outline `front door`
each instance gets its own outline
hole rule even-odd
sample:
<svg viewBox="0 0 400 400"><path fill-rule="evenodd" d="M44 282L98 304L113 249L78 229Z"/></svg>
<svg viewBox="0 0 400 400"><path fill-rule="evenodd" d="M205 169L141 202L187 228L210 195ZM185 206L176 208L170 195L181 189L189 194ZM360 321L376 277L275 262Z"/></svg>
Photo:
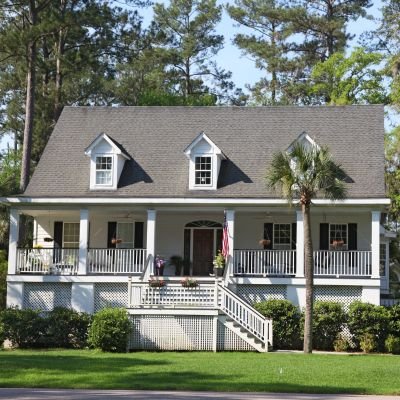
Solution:
<svg viewBox="0 0 400 400"><path fill-rule="evenodd" d="M202 276L208 276L210 272L212 272L213 263L214 251L214 229L193 229L193 275Z"/></svg>

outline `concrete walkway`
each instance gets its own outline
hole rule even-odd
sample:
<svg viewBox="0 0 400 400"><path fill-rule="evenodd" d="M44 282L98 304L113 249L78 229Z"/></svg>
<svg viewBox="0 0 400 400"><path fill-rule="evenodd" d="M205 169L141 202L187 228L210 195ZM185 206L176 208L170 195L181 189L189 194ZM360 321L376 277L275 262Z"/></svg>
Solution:
<svg viewBox="0 0 400 400"><path fill-rule="evenodd" d="M40 389L20 389L16 388L8 389L0 389L0 399L33 400L89 400L100 399L123 400L129 399L140 400L171 400L175 399L180 400L186 399L191 400L217 399L232 400L318 400L324 399L333 400L399 400L399 396L369 396L347 395L307 394L264 393L205 392L185 392L163 391L105 390L86 390Z"/></svg>

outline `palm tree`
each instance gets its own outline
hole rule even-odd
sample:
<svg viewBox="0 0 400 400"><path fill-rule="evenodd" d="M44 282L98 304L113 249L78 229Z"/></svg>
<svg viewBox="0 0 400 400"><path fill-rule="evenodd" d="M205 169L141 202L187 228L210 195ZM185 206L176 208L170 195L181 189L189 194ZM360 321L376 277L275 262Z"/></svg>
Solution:
<svg viewBox="0 0 400 400"><path fill-rule="evenodd" d="M304 225L304 266L306 282L306 301L304 335L304 353L312 353L312 325L313 303L313 252L310 217L310 210L313 198L320 197L335 200L346 198L346 190L344 180L347 176L344 170L332 160L328 148L315 145L307 147L301 144L296 144L286 152L279 152L274 155L267 177L267 182L270 187L280 190L291 206L297 198L302 210Z"/></svg>

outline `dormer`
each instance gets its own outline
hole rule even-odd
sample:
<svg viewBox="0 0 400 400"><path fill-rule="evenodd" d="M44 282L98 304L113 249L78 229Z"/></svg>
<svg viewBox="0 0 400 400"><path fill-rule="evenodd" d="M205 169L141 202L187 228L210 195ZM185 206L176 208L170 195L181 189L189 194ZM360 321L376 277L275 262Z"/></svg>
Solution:
<svg viewBox="0 0 400 400"><path fill-rule="evenodd" d="M287 149L286 151L289 155L291 153L295 145L300 145L303 147L308 151L312 149L320 149L320 147L306 132L302 132L297 138L297 139L293 141ZM291 159L291 168L293 171L296 167L296 159L292 158L294 159Z"/></svg>
<svg viewBox="0 0 400 400"><path fill-rule="evenodd" d="M189 190L216 190L217 188L218 177L221 165L221 161L226 158L220 148L202 131L184 151L189 160Z"/></svg>
<svg viewBox="0 0 400 400"><path fill-rule="evenodd" d="M87 148L84 154L90 157L90 190L117 190L118 182L126 160L132 159L119 144L105 133L101 133L97 137Z"/></svg>
<svg viewBox="0 0 400 400"><path fill-rule="evenodd" d="M297 139L293 141L286 151L287 151L289 154L295 145L299 145L303 146L306 150L313 148L319 149L320 147L306 132L302 132L297 138Z"/></svg>

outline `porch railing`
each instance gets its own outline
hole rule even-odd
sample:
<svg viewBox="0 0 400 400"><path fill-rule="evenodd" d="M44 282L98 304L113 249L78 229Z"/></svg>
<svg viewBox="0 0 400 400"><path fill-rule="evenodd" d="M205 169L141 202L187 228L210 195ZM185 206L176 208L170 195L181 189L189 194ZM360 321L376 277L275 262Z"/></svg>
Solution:
<svg viewBox="0 0 400 400"><path fill-rule="evenodd" d="M318 251L314 251L314 275L323 276L362 276L364 277L372 275L371 261L372 257L372 251L336 251L320 250Z"/></svg>
<svg viewBox="0 0 400 400"><path fill-rule="evenodd" d="M234 275L260 275L264 276L275 275L296 275L296 250L234 250Z"/></svg>
<svg viewBox="0 0 400 400"><path fill-rule="evenodd" d="M216 303L216 285L211 283L202 283L196 287L182 287L181 283L170 283L171 282L162 287L152 287L147 283L132 283L130 297L130 307L157 306L186 307L191 307L214 308Z"/></svg>
<svg viewBox="0 0 400 400"><path fill-rule="evenodd" d="M67 275L77 274L79 261L79 249L75 248L32 248L30 249L17 249L17 265L16 272L22 274L44 274Z"/></svg>
<svg viewBox="0 0 400 400"><path fill-rule="evenodd" d="M95 274L140 274L143 270L146 259L146 249L121 249L99 248L90 248L88 251L88 273Z"/></svg>

